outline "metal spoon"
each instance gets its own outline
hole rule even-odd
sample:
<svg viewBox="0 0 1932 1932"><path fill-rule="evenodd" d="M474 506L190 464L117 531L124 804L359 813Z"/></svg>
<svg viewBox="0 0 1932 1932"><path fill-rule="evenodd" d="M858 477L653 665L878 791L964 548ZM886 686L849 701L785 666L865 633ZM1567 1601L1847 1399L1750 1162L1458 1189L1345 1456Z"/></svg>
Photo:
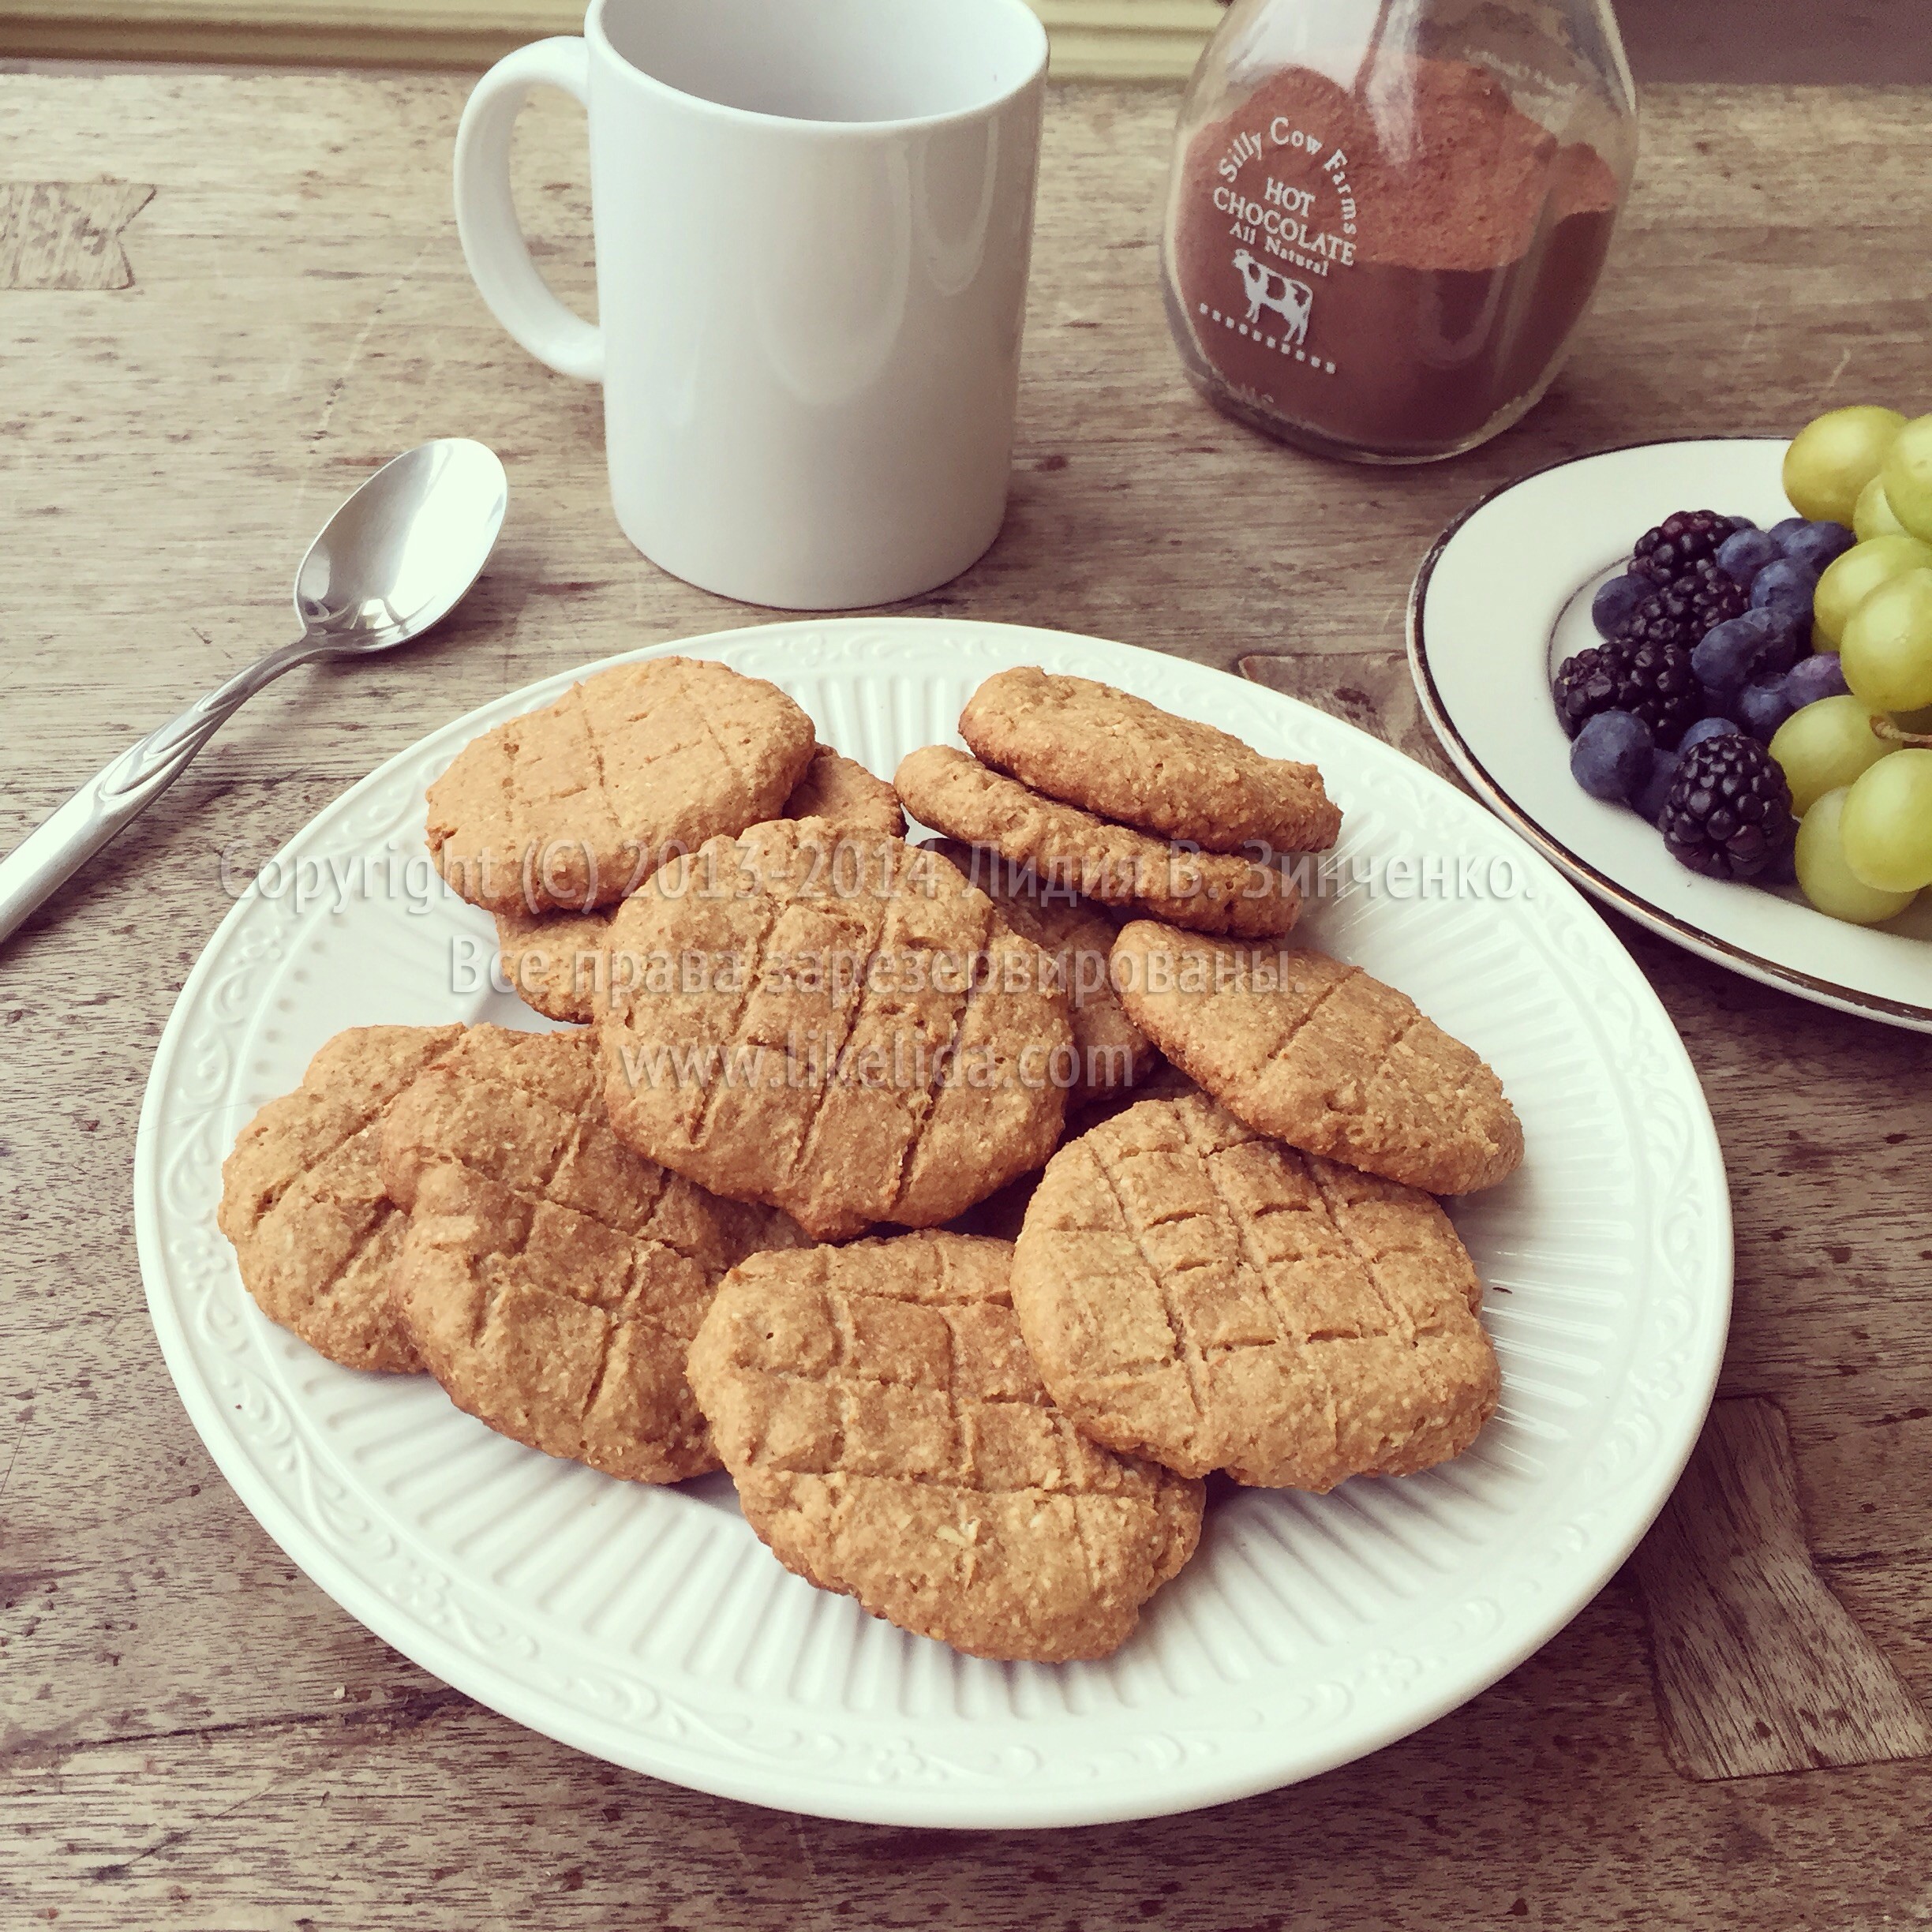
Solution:
<svg viewBox="0 0 1932 1932"><path fill-rule="evenodd" d="M310 661L385 650L417 637L445 616L474 584L496 543L507 505L507 478L497 455L479 442L453 438L429 442L395 458L343 502L310 548L297 575L293 596L303 636L263 657L116 758L39 826L0 865L0 941L4 941L54 889L165 791L238 706L287 670Z"/></svg>

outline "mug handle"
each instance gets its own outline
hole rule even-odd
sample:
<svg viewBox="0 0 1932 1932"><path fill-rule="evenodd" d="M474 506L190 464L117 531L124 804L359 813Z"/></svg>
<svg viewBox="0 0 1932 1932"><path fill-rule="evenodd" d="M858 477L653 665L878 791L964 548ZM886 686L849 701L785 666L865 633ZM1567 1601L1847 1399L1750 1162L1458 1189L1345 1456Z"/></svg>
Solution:
<svg viewBox="0 0 1932 1932"><path fill-rule="evenodd" d="M601 330L568 309L545 283L531 256L515 210L510 175L511 141L516 117L534 88L545 84L558 87L589 108L589 54L584 39L560 36L525 46L495 64L477 84L464 107L456 139L454 171L455 212L463 253L478 291L500 325L530 354L560 373L593 383L602 380L605 354Z"/></svg>

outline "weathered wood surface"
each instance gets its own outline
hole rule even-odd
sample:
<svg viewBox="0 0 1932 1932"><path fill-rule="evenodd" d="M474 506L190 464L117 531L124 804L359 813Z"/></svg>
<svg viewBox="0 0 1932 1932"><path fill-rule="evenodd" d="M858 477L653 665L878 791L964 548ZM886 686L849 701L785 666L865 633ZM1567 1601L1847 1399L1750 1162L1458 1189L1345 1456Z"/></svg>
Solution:
<svg viewBox="0 0 1932 1932"><path fill-rule="evenodd" d="M24 182L0 185L0 290L113 290L131 286L132 272L118 239L121 231L152 196L151 187L102 182Z"/></svg>
<svg viewBox="0 0 1932 1932"><path fill-rule="evenodd" d="M1317 654L1251 653L1238 658L1235 667L1241 675L1372 732L1466 791L1468 788L1428 724L1410 673L1406 648L1356 652L1327 651Z"/></svg>
<svg viewBox="0 0 1932 1932"><path fill-rule="evenodd" d="M497 565L447 631L380 665L298 674L249 707L178 788L0 958L0 1923L123 1929L865 1926L1238 1928L1687 1926L1860 1928L1911 1923L1932 1889L1932 1759L1704 1783L1673 1769L1653 1695L1642 1599L1622 1581L1502 1685L1417 1736L1309 1785L1191 1818L1052 1835L925 1836L779 1818L620 1773L528 1734L444 1689L358 1628L283 1559L215 1473L175 1399L149 1329L133 1254L128 1166L146 1062L179 983L227 904L221 864L257 862L350 781L427 728L511 686L630 643L762 620L662 577L623 544L605 501L595 395L539 369L500 335L468 286L447 209L456 78L163 75L0 77L0 182L152 184L155 194L122 230L130 286L0 291L0 846L137 733L283 634L292 567L328 506L384 456L429 434L474 433L503 451L515 494ZM1932 286L1932 125L1911 92L1654 92L1636 203L1568 376L1528 423L1469 460L1408 474L1325 466L1259 442L1195 401L1167 346L1152 276L1170 93L1058 90L1050 110L1013 514L991 556L919 609L1065 626L1250 670L1294 691L1363 691L1357 654L1393 651L1413 565L1440 524L1492 484L1563 455L1653 434L1781 429L1824 405L1869 395L1927 406L1923 348ZM1926 1042L1803 1005L1623 929L1685 1035L1713 1102L1736 1196L1739 1301L1724 1391L1774 1399L1788 1419L1812 1558L1832 1592L1922 1702L1932 1697L1932 1054ZM589 287L581 124L546 102L521 135L523 200L558 286L581 300Z"/></svg>
<svg viewBox="0 0 1932 1932"><path fill-rule="evenodd" d="M1735 1777L1923 1756L1932 1751L1932 1723L1896 1672L1833 1595L1808 1555L1788 1429L1777 1404L1761 1398L1717 1402L1696 1453L1668 1506L1631 1566L1649 1611L1656 1683L1671 1758L1691 1777Z"/></svg>

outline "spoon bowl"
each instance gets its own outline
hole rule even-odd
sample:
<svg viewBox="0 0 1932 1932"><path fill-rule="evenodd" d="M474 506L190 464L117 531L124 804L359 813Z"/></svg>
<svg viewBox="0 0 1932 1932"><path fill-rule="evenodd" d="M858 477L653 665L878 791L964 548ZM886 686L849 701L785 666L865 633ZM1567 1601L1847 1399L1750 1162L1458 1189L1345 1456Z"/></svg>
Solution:
<svg viewBox="0 0 1932 1932"><path fill-rule="evenodd" d="M489 447L468 439L441 439L410 449L381 467L343 504L313 543L296 575L294 598L297 615L313 641L333 654L387 650L413 638L444 617L475 583L497 539L507 505L507 483L501 462Z"/></svg>

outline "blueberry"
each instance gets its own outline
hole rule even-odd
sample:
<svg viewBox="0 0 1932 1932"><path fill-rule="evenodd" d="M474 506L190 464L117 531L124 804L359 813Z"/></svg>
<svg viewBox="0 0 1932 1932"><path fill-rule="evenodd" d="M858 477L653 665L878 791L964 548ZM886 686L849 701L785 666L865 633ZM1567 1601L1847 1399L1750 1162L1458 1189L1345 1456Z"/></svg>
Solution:
<svg viewBox="0 0 1932 1932"><path fill-rule="evenodd" d="M1797 653L1797 640L1792 624L1774 608L1759 608L1713 627L1692 650L1693 668L1707 691L1717 698L1713 711L1728 710L1730 700L1748 683L1783 675L1790 669Z"/></svg>
<svg viewBox="0 0 1932 1932"><path fill-rule="evenodd" d="M1779 545L1768 534L1750 527L1736 531L1720 546L1716 553L1716 561L1736 582L1747 586L1762 568L1778 559L1781 553Z"/></svg>
<svg viewBox="0 0 1932 1932"><path fill-rule="evenodd" d="M1592 605L1592 620L1600 635L1608 640L1617 637L1623 624L1657 586L1646 578L1627 575L1608 579L1596 593Z"/></svg>
<svg viewBox="0 0 1932 1932"><path fill-rule="evenodd" d="M1638 814L1654 826L1661 814L1679 769L1679 754L1660 750L1654 753L1650 773L1645 782L1631 797L1631 804Z"/></svg>
<svg viewBox="0 0 1932 1932"><path fill-rule="evenodd" d="M1758 627L1747 622L1749 614L1715 625L1692 650L1692 667L1709 695L1725 702L1747 683L1762 642Z"/></svg>
<svg viewBox="0 0 1932 1932"><path fill-rule="evenodd" d="M1772 525L1766 534L1780 545L1780 549L1792 536L1809 526L1807 519L1799 516L1793 516Z"/></svg>
<svg viewBox="0 0 1932 1932"><path fill-rule="evenodd" d="M1727 716L1713 716L1700 721L1688 728L1679 743L1679 756L1697 743L1711 738L1737 732L1741 728L1735 721Z"/></svg>
<svg viewBox="0 0 1932 1932"><path fill-rule="evenodd" d="M1843 525L1832 522L1813 521L1788 538L1783 547L1785 557L1822 574L1825 568L1857 541L1853 532Z"/></svg>
<svg viewBox="0 0 1932 1932"><path fill-rule="evenodd" d="M1608 802L1626 803L1646 784L1654 762L1654 739L1649 727L1633 713L1614 710L1599 713L1585 723L1571 747L1571 768L1578 783L1592 796Z"/></svg>
<svg viewBox="0 0 1932 1932"><path fill-rule="evenodd" d="M1746 615L1766 623L1765 661L1775 664L1777 674L1780 674L1809 651L1811 614L1808 607L1801 617L1795 620L1781 612L1773 605Z"/></svg>
<svg viewBox="0 0 1932 1932"><path fill-rule="evenodd" d="M1800 661L1790 670L1784 680L1784 693L1794 710L1828 697L1845 694L1848 689L1837 652L1821 652Z"/></svg>
<svg viewBox="0 0 1932 1932"><path fill-rule="evenodd" d="M1767 620L1763 646L1749 681L1762 681L1784 675L1810 647L1810 615L1808 608L1802 618L1795 620L1773 607L1768 610L1746 613L1748 617Z"/></svg>
<svg viewBox="0 0 1932 1932"><path fill-rule="evenodd" d="M1807 635L1818 572L1807 564L1787 556L1764 567L1754 579L1750 591L1750 606L1754 609L1768 609L1786 618L1803 636Z"/></svg>
<svg viewBox="0 0 1932 1932"><path fill-rule="evenodd" d="M1735 701L1732 714L1745 732L1765 743L1794 710L1786 691L1784 679L1780 679L1747 685Z"/></svg>

